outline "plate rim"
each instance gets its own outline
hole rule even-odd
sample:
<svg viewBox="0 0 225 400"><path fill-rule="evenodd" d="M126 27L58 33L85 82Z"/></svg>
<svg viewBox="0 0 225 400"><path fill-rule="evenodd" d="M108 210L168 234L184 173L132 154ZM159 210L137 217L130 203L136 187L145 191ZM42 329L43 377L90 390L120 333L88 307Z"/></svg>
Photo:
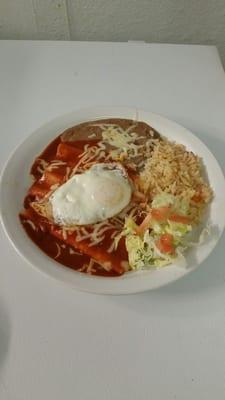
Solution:
<svg viewBox="0 0 225 400"><path fill-rule="evenodd" d="M141 292L158 288L169 284L179 279L199 267L215 248L224 231L225 225L225 221L217 239L209 252L201 263L190 269L186 269L172 279L165 282L156 284L152 286L142 282L136 287L129 288L129 283L127 278L120 277L110 278L93 276L80 273L61 265L47 256L34 244L39 254L44 256L47 264L54 264L55 273L43 268L36 264L27 256L14 239L12 233L7 227L7 221L4 215L3 184L11 163L18 153L25 145L29 145L32 140L39 132L43 132L53 125L72 117L82 120L79 122L75 122L75 124L91 120L92 118L84 115L97 114L93 119L99 119L109 117L116 118L115 113L131 113L135 117L139 112L143 115L147 114L148 118L152 117L160 120L184 132L197 143L210 156L217 168L223 181L224 190L225 192L225 181L222 169L214 155L204 143L189 130L172 120L159 114L141 108L121 106L96 106L92 107L83 108L59 115L41 125L20 142L11 152L3 167L0 179L0 219L5 233L11 243L18 254L36 270L59 281L79 290L84 291L101 294L128 294ZM82 279L73 280L73 283L68 282L68 279L64 279L57 277L57 270L67 271L64 275L71 276L71 273L80 277ZM122 282L127 281L127 285L118 288L113 282ZM126 116L120 118L132 118ZM27 237L29 242L33 242ZM133 276L137 272L132 272ZM50 142L47 140L46 145ZM167 268L171 269L171 265ZM82 280L82 284L78 283ZM93 281L95 283L92 288ZM154 272L150 271L151 275ZM89 285L86 284L89 280ZM67 127L71 126L69 123ZM56 137L57 133L53 135ZM43 257L37 257L41 259ZM159 270L154 270L158 272Z"/></svg>

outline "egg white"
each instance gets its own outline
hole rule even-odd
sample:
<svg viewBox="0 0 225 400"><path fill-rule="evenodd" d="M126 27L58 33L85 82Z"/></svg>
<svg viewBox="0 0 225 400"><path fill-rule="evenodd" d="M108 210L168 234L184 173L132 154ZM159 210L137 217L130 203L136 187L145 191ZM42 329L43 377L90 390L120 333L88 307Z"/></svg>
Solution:
<svg viewBox="0 0 225 400"><path fill-rule="evenodd" d="M118 165L103 164L96 164L87 171L81 174L77 174L70 178L67 182L62 185L51 195L50 200L54 220L57 224L66 226L73 225L87 225L102 221L106 219L114 216L124 209L129 204L131 197L132 189L128 179L123 170Z"/></svg>

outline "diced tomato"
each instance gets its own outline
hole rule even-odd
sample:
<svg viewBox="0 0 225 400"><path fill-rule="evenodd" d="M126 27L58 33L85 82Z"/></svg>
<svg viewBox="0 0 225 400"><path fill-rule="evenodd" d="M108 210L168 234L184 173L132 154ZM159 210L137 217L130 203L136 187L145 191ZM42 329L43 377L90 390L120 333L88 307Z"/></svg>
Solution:
<svg viewBox="0 0 225 400"><path fill-rule="evenodd" d="M138 235L142 234L150 227L151 221L152 220L154 220L158 222L162 222L167 220L170 212L170 208L168 207L160 207L162 208L158 208L152 209L139 226L137 227L136 232Z"/></svg>
<svg viewBox="0 0 225 400"><path fill-rule="evenodd" d="M158 208L152 209L142 222L136 229L136 233L139 235L143 234L147 229L149 229L152 220L154 220L158 222L165 222L168 220L174 222L180 223L187 224L191 223L191 219L188 217L180 215L175 214L171 214L171 209L168 207L160 207L162 208Z"/></svg>
<svg viewBox="0 0 225 400"><path fill-rule="evenodd" d="M180 223L187 224L191 223L191 218L189 217L184 216L180 215L172 214L168 217L169 221Z"/></svg>
<svg viewBox="0 0 225 400"><path fill-rule="evenodd" d="M169 218L168 217L170 212L170 208L168 207L159 207L161 208L156 208L151 210L151 214L153 219L160 222L160 221L164 221Z"/></svg>
<svg viewBox="0 0 225 400"><path fill-rule="evenodd" d="M161 252L163 253L174 254L175 250L175 248L173 242L173 236L170 234L162 234L160 238L156 241L156 245Z"/></svg>
<svg viewBox="0 0 225 400"><path fill-rule="evenodd" d="M195 195L191 198L192 201L196 203L200 203L203 202L204 199L203 198L201 194L200 193Z"/></svg>

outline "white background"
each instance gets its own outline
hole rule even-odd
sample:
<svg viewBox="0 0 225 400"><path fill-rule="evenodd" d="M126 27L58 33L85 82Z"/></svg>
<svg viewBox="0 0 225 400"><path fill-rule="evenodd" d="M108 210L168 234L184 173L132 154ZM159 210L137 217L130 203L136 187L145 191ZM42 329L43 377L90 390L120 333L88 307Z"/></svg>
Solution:
<svg viewBox="0 0 225 400"><path fill-rule="evenodd" d="M112 400L116 399L143 400L185 400L196 399L200 400L225 399L225 293L224 236L209 259L196 271L183 279L167 287L143 294L122 297L100 296L76 292L40 274L19 258L0 229L0 400L78 399L85 400ZM225 172L225 78L215 47L134 44L53 42L4 42L0 42L0 133L1 137L0 162L2 166L11 150L34 129L56 116L85 106L104 105L119 105L136 106L160 113L182 124L193 132L209 146Z"/></svg>
<svg viewBox="0 0 225 400"><path fill-rule="evenodd" d="M225 64L225 43L224 34L225 0L122 0L0 0L0 39L19 39L70 40L113 41L142 40L147 42L203 44L217 45L222 58Z"/></svg>

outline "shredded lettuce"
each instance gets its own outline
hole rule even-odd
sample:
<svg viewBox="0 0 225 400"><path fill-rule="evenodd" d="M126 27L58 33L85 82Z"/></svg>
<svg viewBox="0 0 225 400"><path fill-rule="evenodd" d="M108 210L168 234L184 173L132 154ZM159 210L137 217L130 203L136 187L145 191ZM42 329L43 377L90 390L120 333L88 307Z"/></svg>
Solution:
<svg viewBox="0 0 225 400"><path fill-rule="evenodd" d="M180 247L178 246L176 250L177 257L176 258L176 263L179 267L184 268L188 267L187 266L187 262L185 257L183 253L185 249L184 247Z"/></svg>
<svg viewBox="0 0 225 400"><path fill-rule="evenodd" d="M188 233L192 231L192 226L189 224L180 223L167 220L165 221L157 221L152 219L150 226L141 236L136 233L138 226L133 219L130 217L126 219L122 235L125 236L125 242L128 253L128 257L131 268L136 270L154 267L162 267L171 263L176 259L178 263L184 265L185 263L185 259L182 252L186 249L185 238ZM152 208L170 207L173 212L182 215L188 215L189 207L189 202L166 193L161 193L154 198L151 204ZM157 246L157 242L163 234L169 234L173 236L174 254L163 253Z"/></svg>
<svg viewBox="0 0 225 400"><path fill-rule="evenodd" d="M188 216L189 206L190 208L189 200L177 197L171 194L169 194L164 192L155 196L152 202L151 206L152 208L171 207L174 213L184 216Z"/></svg>
<svg viewBox="0 0 225 400"><path fill-rule="evenodd" d="M169 221L168 222L164 229L165 229L165 232L170 234L173 236L174 240L174 245L177 246L183 242L184 236L188 233L192 231L192 225L180 223Z"/></svg>
<svg viewBox="0 0 225 400"><path fill-rule="evenodd" d="M124 228L119 239L124 236L130 266L134 270L146 269L154 267L163 267L176 261L176 264L185 267L186 263L184 252L188 247L197 246L203 243L209 234L209 227L205 228L202 232L197 243L190 242L190 233L193 229L191 224L176 222L167 219L164 221L151 220L150 227L140 234L138 236L138 226L133 219L130 217L125 220ZM170 194L162 193L154 197L151 206L153 208L170 207L173 213L178 215L187 216L190 208L189 201L178 198ZM174 247L174 253L165 253L160 250L157 242L166 234L172 235L172 244Z"/></svg>
<svg viewBox="0 0 225 400"><path fill-rule="evenodd" d="M128 252L128 257L129 263L132 269L141 269L145 267L148 256L147 255L144 248L144 243L142 239L138 236L133 234L131 234L127 236L125 241L127 250Z"/></svg>
<svg viewBox="0 0 225 400"><path fill-rule="evenodd" d="M128 253L128 258L131 268L137 270L149 268L156 266L161 267L170 264L175 257L167 254L162 254L155 244L155 239L150 232L151 231L146 231L143 238L137 235L132 233L127 235L125 240L126 246Z"/></svg>
<svg viewBox="0 0 225 400"><path fill-rule="evenodd" d="M152 202L151 207L153 208L157 208L166 207L172 205L174 205L175 200L175 196L171 195L173 194L164 193L164 192L155 196Z"/></svg>
<svg viewBox="0 0 225 400"><path fill-rule="evenodd" d="M135 222L132 217L128 217L127 219L126 217L124 228L124 234L127 235L131 233L133 233L137 230L136 229L138 226Z"/></svg>
<svg viewBox="0 0 225 400"><path fill-rule="evenodd" d="M199 239L196 241L195 242L191 241L187 238L184 243L185 243L186 247L197 247L204 243L205 243L209 236L212 232L212 226L208 225L204 228L203 228L199 236Z"/></svg>

